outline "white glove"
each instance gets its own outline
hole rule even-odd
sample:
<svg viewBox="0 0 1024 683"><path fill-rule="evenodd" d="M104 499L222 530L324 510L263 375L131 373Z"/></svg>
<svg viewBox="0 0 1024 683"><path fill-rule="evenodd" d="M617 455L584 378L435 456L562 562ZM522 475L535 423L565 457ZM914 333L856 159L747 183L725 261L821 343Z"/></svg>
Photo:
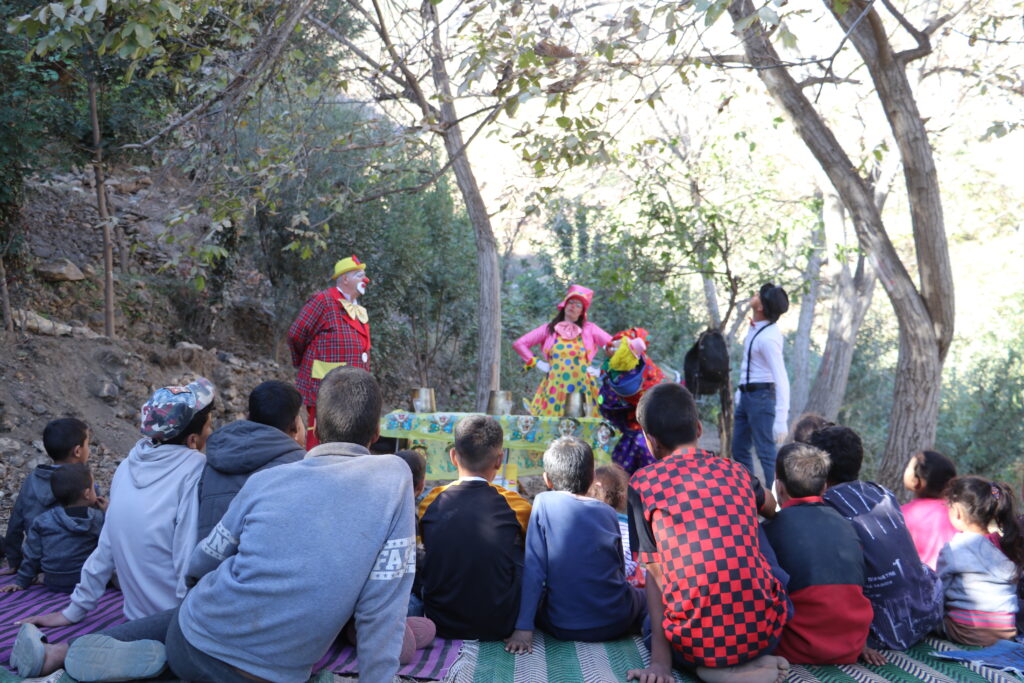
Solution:
<svg viewBox="0 0 1024 683"><path fill-rule="evenodd" d="M538 360L535 365L536 369L546 374L550 371L550 364L543 360Z"/></svg>
<svg viewBox="0 0 1024 683"><path fill-rule="evenodd" d="M741 398L741 393L739 389L738 388L735 392L734 399L734 410L739 405Z"/></svg>
<svg viewBox="0 0 1024 683"><path fill-rule="evenodd" d="M598 368L593 366L586 366L586 373L596 378L600 377L602 371Z"/></svg>
<svg viewBox="0 0 1024 683"><path fill-rule="evenodd" d="M773 425L773 435L777 444L780 444L784 443L789 433L785 420L781 420L776 419Z"/></svg>

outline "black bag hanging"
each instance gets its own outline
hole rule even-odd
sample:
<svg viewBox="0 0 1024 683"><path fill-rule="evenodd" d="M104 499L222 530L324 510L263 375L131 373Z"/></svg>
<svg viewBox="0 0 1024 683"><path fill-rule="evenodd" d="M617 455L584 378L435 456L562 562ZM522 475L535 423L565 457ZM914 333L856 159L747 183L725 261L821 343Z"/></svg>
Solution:
<svg viewBox="0 0 1024 683"><path fill-rule="evenodd" d="M724 335L717 329L709 328L700 334L697 340L685 355L684 362L684 375L687 388L695 395L714 395L727 385L729 376L729 354Z"/></svg>

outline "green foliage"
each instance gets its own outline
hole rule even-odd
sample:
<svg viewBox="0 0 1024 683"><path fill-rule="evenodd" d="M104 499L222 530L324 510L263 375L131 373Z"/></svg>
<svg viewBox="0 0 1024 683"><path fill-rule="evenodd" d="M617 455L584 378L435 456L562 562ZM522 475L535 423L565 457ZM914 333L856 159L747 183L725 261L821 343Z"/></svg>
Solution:
<svg viewBox="0 0 1024 683"><path fill-rule="evenodd" d="M1024 441L1024 422L1020 419L1024 411L1024 317L1020 313L1024 298L1019 296L1003 319L1006 326L998 336L992 331L982 333L981 346L986 351L958 367L954 366L946 371L937 439L939 449L954 458L961 472L978 474L1020 484L1024 475L1024 459L1021 455L1021 445Z"/></svg>
<svg viewBox="0 0 1024 683"><path fill-rule="evenodd" d="M353 201L394 185L410 185L438 169L438 161L424 147L391 144L393 131L384 126L373 109L340 101L315 88L306 88L293 69L286 80L265 91L239 119L213 131L232 143L218 148L215 134L196 142L178 162L203 181L197 203L179 216L179 222L200 214L212 220L204 240L183 250L167 267L203 282L209 315L194 320L193 337L203 340L215 330L218 305L240 274L255 270L270 281L263 302L274 313L275 339L281 339L306 298L329 285L334 261L354 253L366 264L371 283L364 301L370 312L373 335L373 368L392 405L402 405L412 385L434 386L441 407L465 408L473 392L471 359L476 355L477 294L474 245L466 216L457 209L446 177L417 193L399 192L368 201Z"/></svg>
<svg viewBox="0 0 1024 683"><path fill-rule="evenodd" d="M203 56L213 53L207 48L198 48L191 38L203 26L210 8L216 6L219 13L223 10L227 20L220 25L221 40L232 39L237 43L248 43L258 28L256 22L243 16L240 3L219 4L203 0L194 0L181 4L168 0L65 0L41 4L35 9L10 21L10 31L25 35L32 43L27 58L56 54L78 62L79 68L96 69L98 61L111 57L126 61L124 80L131 80L139 66L147 59L147 77L166 76L179 88L188 70L197 71ZM175 68L176 57L187 53L188 69Z"/></svg>
<svg viewBox="0 0 1024 683"><path fill-rule="evenodd" d="M683 355L705 322L703 304L690 291L685 273L662 272L660 264L652 258L643 239L603 207L578 201L554 200L548 210L550 239L535 243L537 258L508 264L511 274L503 299L503 329L508 343L527 331L551 319L568 285L578 283L594 289L595 297L587 317L611 334L630 327L644 327L650 331L650 354L662 367L681 370ZM503 388L510 388L529 398L537 382L537 375L517 373L522 361L508 349L504 357Z"/></svg>
<svg viewBox="0 0 1024 683"><path fill-rule="evenodd" d="M1024 473L1020 444L1024 442L1024 424L1020 419L1024 404L1024 318L1018 313L1024 300L1018 297L1018 305L1010 310L1004 319L1003 335L998 336L992 331L976 331L982 339L972 339L979 351L972 357L951 357L945 368L935 448L953 459L962 474L974 474L1019 483ZM849 383L839 421L856 430L864 440L866 455L863 477L871 478L884 450L887 436L895 374L897 339L894 327L880 308L883 302L873 307L860 331L849 377Z"/></svg>
<svg viewBox="0 0 1024 683"><path fill-rule="evenodd" d="M893 397L897 341L895 326L888 320L887 313L881 310L887 303L883 298L876 296L872 307L860 329L851 365L848 384L842 408L837 421L854 429L862 438L865 451L865 461L862 471L862 478L872 479L884 452Z"/></svg>

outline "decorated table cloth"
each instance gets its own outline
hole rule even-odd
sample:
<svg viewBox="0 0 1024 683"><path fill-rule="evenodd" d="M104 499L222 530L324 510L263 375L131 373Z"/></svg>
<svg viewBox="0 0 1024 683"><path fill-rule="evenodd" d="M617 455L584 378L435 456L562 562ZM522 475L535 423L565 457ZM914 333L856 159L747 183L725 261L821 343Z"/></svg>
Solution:
<svg viewBox="0 0 1024 683"><path fill-rule="evenodd" d="M509 470L520 475L538 475L543 473L542 458L543 452L552 441L562 436L576 436L592 444L597 464L609 464L617 438L617 430L600 418L541 417L529 415L495 415L504 432L504 448L509 449ZM456 468L451 464L448 454L453 445L453 427L460 419L473 413L442 412L428 413L416 413L408 411L392 411L381 418L381 436L409 439L414 447L423 447L427 454L427 480L451 480L457 477Z"/></svg>

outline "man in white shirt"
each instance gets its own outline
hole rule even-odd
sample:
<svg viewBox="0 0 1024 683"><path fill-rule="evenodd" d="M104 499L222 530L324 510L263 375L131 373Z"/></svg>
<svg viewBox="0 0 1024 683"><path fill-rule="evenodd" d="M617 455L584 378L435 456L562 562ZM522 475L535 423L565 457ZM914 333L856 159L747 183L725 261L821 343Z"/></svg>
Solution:
<svg viewBox="0 0 1024 683"><path fill-rule="evenodd" d="M788 432L789 382L783 358L783 337L776 324L779 317L789 309L788 296L783 288L767 282L751 300L752 317L751 326L745 341L738 388L735 399L736 405L732 446L732 457L754 473L751 446L755 448L762 467L765 487L770 488L775 476L776 443L782 440Z"/></svg>

